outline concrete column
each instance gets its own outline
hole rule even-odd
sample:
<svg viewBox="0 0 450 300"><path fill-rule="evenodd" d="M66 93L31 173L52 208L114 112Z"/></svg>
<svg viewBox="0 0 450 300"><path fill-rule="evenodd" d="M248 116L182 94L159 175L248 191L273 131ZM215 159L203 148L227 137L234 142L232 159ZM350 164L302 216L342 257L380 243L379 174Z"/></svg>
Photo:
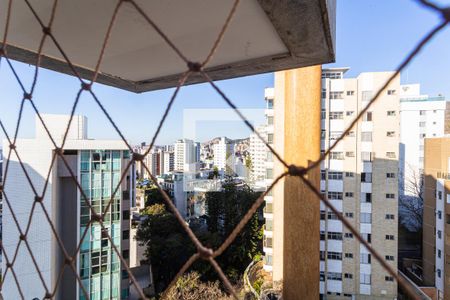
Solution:
<svg viewBox="0 0 450 300"><path fill-rule="evenodd" d="M297 177L288 177L284 182L284 223L283 298L287 300L302 299L319 299L319 290L320 234L320 207L318 198ZM305 167L311 162L317 160L320 156L321 67L321 66L309 67L291 70L284 72L284 158L287 163ZM318 188L320 184L320 166L308 172L308 179Z"/></svg>

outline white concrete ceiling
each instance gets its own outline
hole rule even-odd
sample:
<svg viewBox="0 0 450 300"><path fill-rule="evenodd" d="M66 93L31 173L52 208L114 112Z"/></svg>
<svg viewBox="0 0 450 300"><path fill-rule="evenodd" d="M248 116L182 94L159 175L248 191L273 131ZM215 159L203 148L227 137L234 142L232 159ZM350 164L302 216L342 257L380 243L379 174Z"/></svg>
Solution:
<svg viewBox="0 0 450 300"><path fill-rule="evenodd" d="M152 86L147 83L170 77L186 71L187 66L136 10L131 4L125 2L121 8L113 29L100 70L102 76L98 81L132 90L132 86L142 82L148 85L134 91L141 91L170 86L162 82ZM234 2L233 0L161 0L147 1L141 0L137 2L147 14L173 42L189 60L196 62L205 59L221 29ZM82 74L88 79L96 64L109 22L117 2L110 0L60 0L52 28L52 32L72 62L83 70ZM267 14L257 0L242 0L218 50L208 67L231 66L264 58L289 56L292 51L283 40ZM14 47L7 47L8 55L16 59L32 63L31 54L37 51L42 34L41 27L23 0L14 0L13 4L7 44ZM64 72L69 72L59 65L64 63L63 57L49 38L42 53L49 59L43 61L42 66ZM48 21L54 0L30 0L31 4L46 25ZM8 0L0 0L0 39L3 35ZM262 69L249 72L236 72L236 76L271 71ZM218 72L218 79L233 77L231 73ZM304 2L320 2L323 0L304 0ZM284 0L278 3L287 2L292 2Z"/></svg>

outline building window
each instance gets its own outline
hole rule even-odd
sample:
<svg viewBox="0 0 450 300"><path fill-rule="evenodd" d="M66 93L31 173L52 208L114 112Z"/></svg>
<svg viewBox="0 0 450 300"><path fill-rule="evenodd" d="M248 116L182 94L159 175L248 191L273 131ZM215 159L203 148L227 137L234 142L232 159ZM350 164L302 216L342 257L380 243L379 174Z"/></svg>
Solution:
<svg viewBox="0 0 450 300"><path fill-rule="evenodd" d="M272 264L272 255L265 255L264 260L265 260L265 264L271 266Z"/></svg>
<svg viewBox="0 0 450 300"><path fill-rule="evenodd" d="M272 248L273 243L272 242L272 238L270 237L264 237L264 247L271 248Z"/></svg>
<svg viewBox="0 0 450 300"><path fill-rule="evenodd" d="M342 132L340 131L330 131L330 140L336 140L340 138L342 134Z"/></svg>
<svg viewBox="0 0 450 300"><path fill-rule="evenodd" d="M346 212L345 215L345 217L349 218L353 218L353 213L351 212Z"/></svg>
<svg viewBox="0 0 450 300"><path fill-rule="evenodd" d="M360 222L362 223L371 224L371 213L361 213L360 216Z"/></svg>
<svg viewBox="0 0 450 300"><path fill-rule="evenodd" d="M346 111L346 116L353 116L354 112L355 111Z"/></svg>
<svg viewBox="0 0 450 300"><path fill-rule="evenodd" d="M338 220L338 219L337 215L332 212L328 212L328 220Z"/></svg>
<svg viewBox="0 0 450 300"><path fill-rule="evenodd" d="M343 160L344 158L343 152L339 152L333 151L334 152L330 152L330 159Z"/></svg>
<svg viewBox="0 0 450 300"><path fill-rule="evenodd" d="M326 110L322 109L321 112L321 119L326 119Z"/></svg>
<svg viewBox="0 0 450 300"><path fill-rule="evenodd" d="M441 200L442 200L442 191L438 191L438 199Z"/></svg>
<svg viewBox="0 0 450 300"><path fill-rule="evenodd" d="M122 270L121 274L122 272L122 279L128 279L129 278L129 274L127 270Z"/></svg>
<svg viewBox="0 0 450 300"><path fill-rule="evenodd" d="M124 259L129 259L129 250L127 249L122 251L122 255Z"/></svg>
<svg viewBox="0 0 450 300"><path fill-rule="evenodd" d="M386 195L386 199L395 199L395 194L393 193L387 193Z"/></svg>
<svg viewBox="0 0 450 300"><path fill-rule="evenodd" d="M438 219L442 219L442 211L439 210L438 213Z"/></svg>
<svg viewBox="0 0 450 300"><path fill-rule="evenodd" d="M349 233L345 233L344 236L346 238L353 238L353 234L348 232Z"/></svg>
<svg viewBox="0 0 450 300"><path fill-rule="evenodd" d="M394 235L385 235L385 239L388 240L394 240L394 238L395 240Z"/></svg>
<svg viewBox="0 0 450 300"><path fill-rule="evenodd" d="M328 272L327 275L327 279L330 280L335 280L342 281L342 274L340 273L332 272Z"/></svg>
<svg viewBox="0 0 450 300"><path fill-rule="evenodd" d="M122 216L123 220L129 220L130 218L130 212L129 210L125 210L122 212Z"/></svg>
<svg viewBox="0 0 450 300"><path fill-rule="evenodd" d="M354 196L353 192L345 192L345 197L349 198L353 198Z"/></svg>
<svg viewBox="0 0 450 300"><path fill-rule="evenodd" d="M364 162L371 162L373 158L372 152L367 152L363 151L362 153L361 151L361 160Z"/></svg>
<svg viewBox="0 0 450 300"><path fill-rule="evenodd" d="M369 243L371 243L371 234L369 233L362 233L361 235L364 239L365 240Z"/></svg>
<svg viewBox="0 0 450 300"><path fill-rule="evenodd" d="M273 99L268 99L267 102L267 108L269 109L273 109Z"/></svg>
<svg viewBox="0 0 450 300"><path fill-rule="evenodd" d="M273 120L274 122L273 116L267 116L267 125L273 125Z"/></svg>
<svg viewBox="0 0 450 300"><path fill-rule="evenodd" d="M341 192L334 192L330 191L329 193L328 191L328 199L331 200L342 200L343 198L343 193Z"/></svg>
<svg viewBox="0 0 450 300"><path fill-rule="evenodd" d="M347 152L346 153L346 157L355 157L355 152L351 151Z"/></svg>
<svg viewBox="0 0 450 300"><path fill-rule="evenodd" d="M342 253L336 252L328 252L327 254L327 258L333 260L342 260Z"/></svg>
<svg viewBox="0 0 450 300"><path fill-rule="evenodd" d="M368 122L372 121L372 112L366 112L368 113L364 114L363 119L363 121L368 121Z"/></svg>
<svg viewBox="0 0 450 300"><path fill-rule="evenodd" d="M425 115L426 113L426 111L424 110L420 110L419 113L421 115Z"/></svg>
<svg viewBox="0 0 450 300"><path fill-rule="evenodd" d="M395 116L396 115L396 111L387 111L387 116Z"/></svg>
<svg viewBox="0 0 450 300"><path fill-rule="evenodd" d="M390 220L394 220L395 218L394 214L386 214L385 217L385 219Z"/></svg>
<svg viewBox="0 0 450 300"><path fill-rule="evenodd" d="M395 152L386 152L386 157L389 158L396 158L396 156Z"/></svg>
<svg viewBox="0 0 450 300"><path fill-rule="evenodd" d="M325 276L324 271L320 271L320 281L325 281Z"/></svg>
<svg viewBox="0 0 450 300"><path fill-rule="evenodd" d="M354 173L352 172L345 172L345 177L354 177Z"/></svg>
<svg viewBox="0 0 450 300"><path fill-rule="evenodd" d="M438 230L437 233L439 239L443 238L442 237L442 231L440 230Z"/></svg>
<svg viewBox="0 0 450 300"><path fill-rule="evenodd" d="M352 259L353 257L353 253L345 253L345 258L347 258Z"/></svg>
<svg viewBox="0 0 450 300"><path fill-rule="evenodd" d="M361 182L370 183L372 182L372 173L362 172L361 175Z"/></svg>
<svg viewBox="0 0 450 300"><path fill-rule="evenodd" d="M426 137L426 134L425 133L421 133L419 136L420 139L422 139Z"/></svg>
<svg viewBox="0 0 450 300"><path fill-rule="evenodd" d="M394 256L390 255L386 255L385 258L386 261L394 261Z"/></svg>
<svg viewBox="0 0 450 300"><path fill-rule="evenodd" d="M371 193L362 193L361 196L361 202L369 203L373 202L371 200Z"/></svg>
<svg viewBox="0 0 450 300"><path fill-rule="evenodd" d="M394 279L392 276L385 276L385 281L391 282L395 280Z"/></svg>
<svg viewBox="0 0 450 300"><path fill-rule="evenodd" d="M122 233L122 239L127 240L130 238L130 231L128 230L124 230Z"/></svg>
<svg viewBox="0 0 450 300"><path fill-rule="evenodd" d="M271 168L267 168L266 171L266 179L273 179L273 169Z"/></svg>
<svg viewBox="0 0 450 300"><path fill-rule="evenodd" d="M338 119L343 119L343 112L335 112L333 111L329 113L329 117L331 120Z"/></svg>
<svg viewBox="0 0 450 300"><path fill-rule="evenodd" d="M325 139L326 137L326 130L321 130L321 139Z"/></svg>
<svg viewBox="0 0 450 300"><path fill-rule="evenodd" d="M330 91L330 99L343 99L343 92L335 91Z"/></svg>
<svg viewBox="0 0 450 300"><path fill-rule="evenodd" d="M361 273L360 276L360 284L365 284L370 285L371 283L371 275L369 274L365 274Z"/></svg>
<svg viewBox="0 0 450 300"><path fill-rule="evenodd" d="M419 122L419 127L425 127L426 126L426 122Z"/></svg>
<svg viewBox="0 0 450 300"><path fill-rule="evenodd" d="M386 173L386 178L395 178L395 173Z"/></svg>
<svg viewBox="0 0 450 300"><path fill-rule="evenodd" d="M327 237L330 240L342 240L342 233L336 232L328 232Z"/></svg>
<svg viewBox="0 0 450 300"><path fill-rule="evenodd" d="M321 180L326 180L326 170L321 170Z"/></svg>
<svg viewBox="0 0 450 300"><path fill-rule="evenodd" d="M389 95L395 95L396 94L396 90L388 90L387 93Z"/></svg>
<svg viewBox="0 0 450 300"><path fill-rule="evenodd" d="M331 180L342 180L343 178L343 174L344 173L340 172L329 171L328 174L328 179Z"/></svg>
<svg viewBox="0 0 450 300"><path fill-rule="evenodd" d="M270 132L267 136L267 140L268 144L273 144L273 134L271 133Z"/></svg>
<svg viewBox="0 0 450 300"><path fill-rule="evenodd" d="M386 134L387 137L395 137L395 131L387 131Z"/></svg>
<svg viewBox="0 0 450 300"><path fill-rule="evenodd" d="M347 96L353 96L354 95L354 91L353 90L349 90L348 92L347 90Z"/></svg>
<svg viewBox="0 0 450 300"><path fill-rule="evenodd" d="M440 279L441 277L441 269L437 269L437 274Z"/></svg>
<svg viewBox="0 0 450 300"><path fill-rule="evenodd" d="M370 264L371 262L371 254L365 253L361 253L360 256L360 263L363 264Z"/></svg>
<svg viewBox="0 0 450 300"><path fill-rule="evenodd" d="M348 279L352 279L353 277L353 275L349 273L345 273L344 276L344 278Z"/></svg>
<svg viewBox="0 0 450 300"><path fill-rule="evenodd" d="M372 142L372 132L361 132L361 141L364 142Z"/></svg>
<svg viewBox="0 0 450 300"><path fill-rule="evenodd" d="M368 101L372 98L373 92L374 91L362 91L361 94L362 101Z"/></svg>
<svg viewBox="0 0 450 300"><path fill-rule="evenodd" d="M320 220L325 220L325 213L326 212L322 211L320 213Z"/></svg>
<svg viewBox="0 0 450 300"><path fill-rule="evenodd" d="M439 248L437 252L438 258L441 258L441 251Z"/></svg>
<svg viewBox="0 0 450 300"><path fill-rule="evenodd" d="M355 132L353 131L349 131L347 134L348 137L354 137L355 136Z"/></svg>

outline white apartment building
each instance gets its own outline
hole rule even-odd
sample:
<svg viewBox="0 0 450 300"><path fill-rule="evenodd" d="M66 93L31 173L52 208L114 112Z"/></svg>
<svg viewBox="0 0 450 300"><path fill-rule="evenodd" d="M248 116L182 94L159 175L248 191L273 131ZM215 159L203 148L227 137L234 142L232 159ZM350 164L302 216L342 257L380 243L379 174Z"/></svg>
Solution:
<svg viewBox="0 0 450 300"><path fill-rule="evenodd" d="M64 259L63 255L39 202L43 203L54 226L68 253L74 253L88 223L92 219L91 212L69 171L72 171L93 208L100 213L110 200L112 192L119 183L125 165L129 162L130 154L126 145L120 140L95 140L87 138L87 118L77 116L73 119L62 155L68 163L68 168L58 156L51 168L55 148L37 117L36 119L36 137L32 139L17 139L16 147L25 168L38 195L42 194L47 180L45 196L36 198L15 153L11 152L9 162L8 177L4 187L5 194L8 198L22 230L26 227L30 213L34 214L27 237L27 242L32 250L42 277L48 287L55 287ZM127 299L129 295L129 285L125 270L108 239L103 235L101 225L94 221L90 226L76 259L76 268L89 297L93 299ZM130 218L130 199L134 194L134 174L130 169L104 218L104 224L115 245L127 262L129 258ZM14 265L14 269L20 281L25 300L44 297L45 291L27 248L22 241ZM6 205L3 208L3 245L6 252L11 256L20 242L19 235L10 207ZM65 267L55 299L86 299L73 274ZM70 116L53 115L41 115L59 147ZM8 275L3 279L2 296L6 299L21 299L14 278ZM3 148L5 152L11 151L7 142L3 140ZM3 260L1 269L5 270L7 261ZM33 203L37 204L32 212Z"/></svg>
<svg viewBox="0 0 450 300"><path fill-rule="evenodd" d="M400 94L400 173L400 191L401 195L417 197L416 185L420 182L424 167L424 138L442 137L444 134L446 103L444 96L432 97L420 94L420 84L401 85Z"/></svg>
<svg viewBox="0 0 450 300"><path fill-rule="evenodd" d="M163 151L162 154L162 160L163 162L161 174L167 174L173 171L174 169L174 162L175 160L173 151Z"/></svg>
<svg viewBox="0 0 450 300"><path fill-rule="evenodd" d="M263 141L258 137L256 133L252 133L249 138L249 150L251 161L251 168L250 172L251 176L251 180L256 183L264 181L266 172L266 165L265 165L267 153L267 148ZM263 139L267 140L266 124L262 126L259 126L255 129Z"/></svg>
<svg viewBox="0 0 450 300"><path fill-rule="evenodd" d="M256 161L255 176L258 181L262 179L266 187L271 186L273 179L273 163L272 154L264 143L255 135L253 138L253 150L257 153L253 153L251 148L252 162L254 157ZM265 203L264 212L263 212L265 220L263 246L263 250L265 254L265 260L264 269L269 272L273 272L273 259L274 255L273 246L273 220L274 216L273 211L273 191L264 197ZM274 88L265 88L265 99L266 105L265 109L266 123L263 128L263 138L265 138L267 142L273 146L274 134L274 129L273 125L274 117ZM254 140L255 136L258 141Z"/></svg>
<svg viewBox="0 0 450 300"><path fill-rule="evenodd" d="M193 141L188 139L179 139L174 145L174 171L194 171L196 162L195 159L196 155L195 154L195 146Z"/></svg>
<svg viewBox="0 0 450 300"><path fill-rule="evenodd" d="M214 166L221 170L225 171L234 172L235 158L235 145L229 142L226 137L221 137L218 143L213 145L214 161Z"/></svg>
<svg viewBox="0 0 450 300"><path fill-rule="evenodd" d="M400 130L399 123L400 97L400 80L399 75L382 94L375 105L371 107L348 135L342 140L321 165L320 190L330 201L362 234L371 245L380 252L389 264L395 269L397 265L398 187L398 167ZM397 285L394 280L344 226L331 211L321 204L320 240L320 296L327 299L397 299ZM380 72L362 73L355 78L343 78L348 68L323 69L322 80L321 148L323 152L334 143L390 76L393 72ZM283 195L282 186L276 186L272 193L266 197L264 241L265 269L273 272L274 281L282 280L283 268L282 256L283 238L277 235L282 235L283 211L282 207ZM277 96L283 97L285 85L281 84L283 72L275 74L275 89L273 93L274 121L276 127L280 123L277 117L283 117L283 103L277 103ZM282 126L275 129L276 134L267 140L274 139L275 151L282 145L283 134L279 131ZM279 170L277 161L273 169L268 165L266 169L267 184L273 177L273 170Z"/></svg>

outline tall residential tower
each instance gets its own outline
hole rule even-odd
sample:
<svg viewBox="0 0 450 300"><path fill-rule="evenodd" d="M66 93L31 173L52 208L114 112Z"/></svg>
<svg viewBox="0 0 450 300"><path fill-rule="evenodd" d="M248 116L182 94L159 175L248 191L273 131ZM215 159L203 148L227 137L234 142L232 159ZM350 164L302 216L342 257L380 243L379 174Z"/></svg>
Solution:
<svg viewBox="0 0 450 300"><path fill-rule="evenodd" d="M375 105L371 106L364 116L336 147L321 165L320 190L330 201L361 233L372 246L377 249L394 269L397 265L398 187L399 131L399 117L400 103L399 99L400 79L398 75L382 94ZM320 220L320 294L328 299L351 299L358 298L394 299L397 294L397 283L343 225L331 211L321 204ZM361 73L357 78L343 78L348 68L323 69L322 79L321 146L322 152L333 144L391 75L392 72ZM283 267L283 185L279 183L266 200L266 221L264 246L266 270L272 271L274 281L282 281ZM301 88L301 83L290 87L283 82L283 71L275 74L275 86L273 98L273 116L274 128L273 141L275 149L283 154L284 116L282 99L286 88ZM267 167L267 179L278 176L283 170L275 160L273 170Z"/></svg>
<svg viewBox="0 0 450 300"><path fill-rule="evenodd" d="M87 118L77 116L73 119L64 149L62 154L87 198L83 197L64 162L59 156L52 165L52 158L56 149L37 118L35 139L17 139L16 146L20 159L39 197L46 188L42 202L46 209L51 220L69 255L74 253L87 226L91 222L76 258L76 269L84 287L91 299L127 299L129 294L129 285L125 270L106 235L110 235L115 245L126 261L129 255L130 199L133 195L134 179L132 171L128 171L116 194L104 218L105 230L92 218L92 214L85 201L86 199L99 214L105 210L130 158L130 154L123 141L99 140L87 139ZM3 209L3 245L7 253L12 255L20 242L17 228L13 218L11 207L23 231L27 225L29 214L33 216L27 237L27 241L36 259L40 272L48 287L54 288L65 259L43 211L38 203L32 211L33 201L41 201L35 195L30 185L15 153L11 152L4 190L11 206L5 205ZM27 249L22 242L13 268L23 285L22 290L26 299L43 298L46 293ZM60 281L56 299L86 299L67 265ZM70 116L54 115L42 115L43 119L59 147ZM2 290L4 299L20 299L13 276L6 276ZM7 152L11 151L7 142L3 141L3 149ZM6 266L3 259L2 266L4 271Z"/></svg>

